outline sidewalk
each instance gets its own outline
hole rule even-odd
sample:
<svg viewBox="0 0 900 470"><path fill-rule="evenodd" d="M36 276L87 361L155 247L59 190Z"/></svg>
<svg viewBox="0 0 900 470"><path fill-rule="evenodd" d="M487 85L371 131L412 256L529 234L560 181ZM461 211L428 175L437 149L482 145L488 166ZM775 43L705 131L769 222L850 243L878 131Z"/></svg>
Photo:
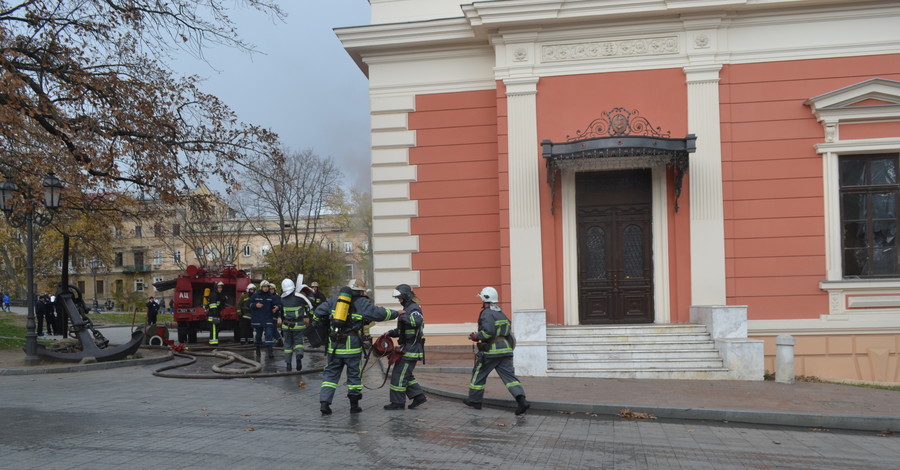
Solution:
<svg viewBox="0 0 900 470"><path fill-rule="evenodd" d="M658 418L716 421L870 431L900 431L900 391L885 390L847 385L808 382L785 384L769 381L730 381L562 378L556 377L520 377L532 410L585 413L615 416L622 410L648 414ZM415 368L416 378L428 393L461 400L467 396L472 364L471 359L437 359ZM514 409L516 404L496 374L492 373L486 384L484 405Z"/></svg>
<svg viewBox="0 0 900 470"><path fill-rule="evenodd" d="M532 410L617 416L623 410L648 414L656 418L699 420L870 431L900 431L900 391L885 390L847 385L816 383L783 384L769 381L729 381L520 377ZM416 378L428 393L449 398L462 400L467 394L472 366L472 352L459 348L434 347L428 350L427 363L416 368ZM0 376L85 371L135 365L147 365L167 360L165 353L141 359L110 363L45 365L41 367L14 366L0 367ZM515 403L496 374L492 373L486 384L484 405L491 407L515 408Z"/></svg>

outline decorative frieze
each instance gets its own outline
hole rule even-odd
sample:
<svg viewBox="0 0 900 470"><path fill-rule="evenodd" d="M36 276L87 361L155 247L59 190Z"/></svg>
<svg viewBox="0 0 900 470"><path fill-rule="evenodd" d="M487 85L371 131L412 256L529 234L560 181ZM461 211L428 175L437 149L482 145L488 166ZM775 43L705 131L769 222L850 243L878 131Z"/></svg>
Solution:
<svg viewBox="0 0 900 470"><path fill-rule="evenodd" d="M675 54L679 53L679 44L677 36L669 36L665 37L647 38L609 41L597 41L569 44L542 45L542 62L555 62L592 59Z"/></svg>

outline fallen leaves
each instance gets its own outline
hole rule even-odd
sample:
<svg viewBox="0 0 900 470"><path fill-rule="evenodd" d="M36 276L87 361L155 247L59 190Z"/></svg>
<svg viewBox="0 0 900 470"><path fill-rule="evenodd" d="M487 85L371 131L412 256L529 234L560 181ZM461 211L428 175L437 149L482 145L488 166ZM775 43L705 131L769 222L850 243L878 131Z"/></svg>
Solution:
<svg viewBox="0 0 900 470"><path fill-rule="evenodd" d="M244 431L249 432L255 431L255 428L247 428L243 429Z"/></svg>
<svg viewBox="0 0 900 470"><path fill-rule="evenodd" d="M621 409L617 415L625 419L641 419L654 420L658 418L648 413L642 412L636 412L629 409Z"/></svg>

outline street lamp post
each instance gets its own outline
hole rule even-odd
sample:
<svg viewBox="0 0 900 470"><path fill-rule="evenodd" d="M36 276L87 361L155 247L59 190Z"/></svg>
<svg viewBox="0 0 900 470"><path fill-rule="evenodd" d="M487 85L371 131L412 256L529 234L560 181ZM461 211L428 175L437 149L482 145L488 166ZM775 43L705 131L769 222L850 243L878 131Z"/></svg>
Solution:
<svg viewBox="0 0 900 470"><path fill-rule="evenodd" d="M97 297L97 285L96 281L97 273L101 264L99 259L93 257L90 261L90 267L93 277L93 292L94 296L93 305L93 309L95 313L100 313L99 309L99 305Z"/></svg>
<svg viewBox="0 0 900 470"><path fill-rule="evenodd" d="M5 182L0 183L0 208L4 213L7 220L13 227L20 228L24 226L26 230L26 248L27 316L25 342L26 363L34 364L40 361L37 352L37 339L34 306L34 262L33 225L46 226L51 222L54 212L58 209L62 184L60 180L51 172L42 181L44 192L42 204L46 211L39 210L31 192L27 189L20 191L18 184L8 175ZM21 204L25 210L19 210Z"/></svg>

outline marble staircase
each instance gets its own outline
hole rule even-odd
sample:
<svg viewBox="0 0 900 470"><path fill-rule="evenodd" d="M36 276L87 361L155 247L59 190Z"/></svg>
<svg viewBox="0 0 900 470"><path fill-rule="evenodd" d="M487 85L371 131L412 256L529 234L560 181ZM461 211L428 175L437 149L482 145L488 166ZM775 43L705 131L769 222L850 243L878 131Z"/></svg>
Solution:
<svg viewBox="0 0 900 470"><path fill-rule="evenodd" d="M564 377L628 378L724 380L733 378L705 324L649 324L645 325L601 326L548 326L546 330L547 375Z"/></svg>

